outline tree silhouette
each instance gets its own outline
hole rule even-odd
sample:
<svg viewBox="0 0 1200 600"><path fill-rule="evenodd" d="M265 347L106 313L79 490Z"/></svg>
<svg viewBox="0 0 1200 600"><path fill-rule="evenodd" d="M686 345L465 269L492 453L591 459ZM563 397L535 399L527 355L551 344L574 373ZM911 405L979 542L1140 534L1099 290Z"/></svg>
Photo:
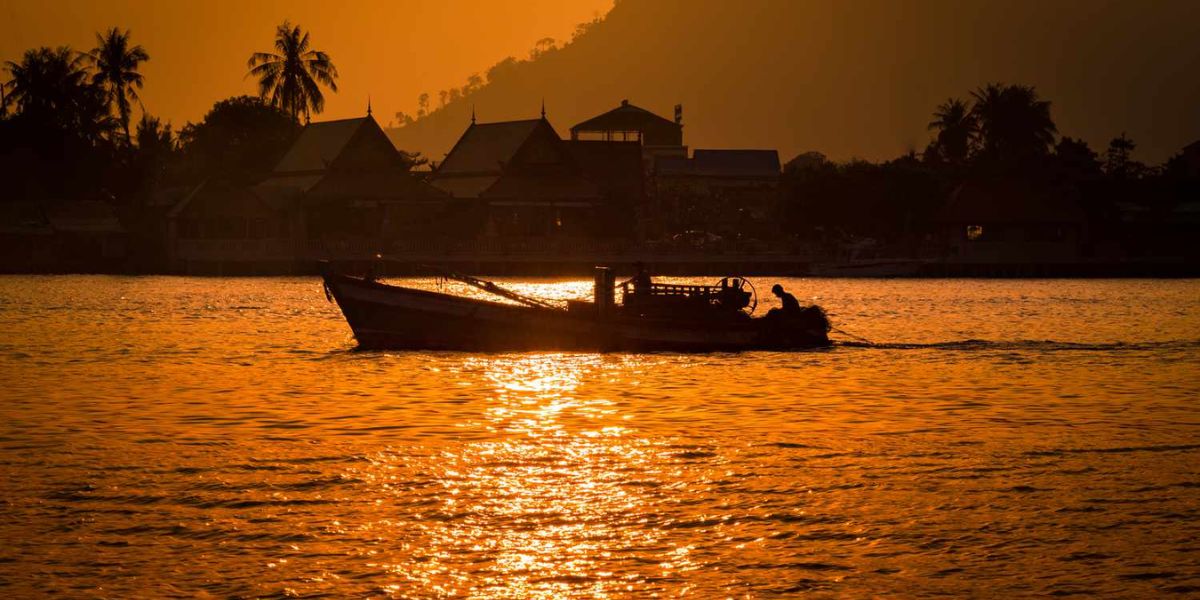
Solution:
<svg viewBox="0 0 1200 600"><path fill-rule="evenodd" d="M168 153L174 150L174 137L170 123L163 124L160 119L144 114L137 125L135 138L138 149L144 152Z"/></svg>
<svg viewBox="0 0 1200 600"><path fill-rule="evenodd" d="M101 89L88 84L88 74L83 65L85 59L65 45L55 48L44 47L27 50L19 62L6 61L5 66L11 79L3 84L6 104L15 107L17 114L31 122L56 128L91 144L97 143L118 125L111 117Z"/></svg>
<svg viewBox="0 0 1200 600"><path fill-rule="evenodd" d="M324 107L324 97L319 85L324 85L334 92L338 90L336 82L339 73L325 52L310 49L309 34L287 21L277 27L274 46L277 53L255 52L248 61L247 66L250 70L247 76L254 76L258 79L259 96L274 106L283 110L298 122L302 114L307 118L313 113L321 113Z"/></svg>
<svg viewBox="0 0 1200 600"><path fill-rule="evenodd" d="M1097 178L1101 173L1101 165L1096 154L1084 140L1063 136L1056 146L1054 154L1059 167L1069 178L1076 179Z"/></svg>
<svg viewBox="0 0 1200 600"><path fill-rule="evenodd" d="M483 86L484 81L482 77L479 73L474 73L468 77L466 86L464 89L464 94L475 91Z"/></svg>
<svg viewBox="0 0 1200 600"><path fill-rule="evenodd" d="M186 124L179 133L179 148L187 168L185 178L196 182L211 176L222 176L250 182L257 176L270 170L288 149L298 133L299 127L292 116L256 97L240 96L218 101L199 124Z"/></svg>
<svg viewBox="0 0 1200 600"><path fill-rule="evenodd" d="M6 61L5 68L9 73L11 79L4 83L6 103L13 105L19 113L44 115L67 110L75 103L86 86L87 73L81 64L83 60L64 45L53 49L46 47L27 50L19 62Z"/></svg>
<svg viewBox="0 0 1200 600"><path fill-rule="evenodd" d="M928 124L928 129L938 131L936 144L941 156L949 162L959 164L963 163L967 158L976 134L977 125L975 118L965 102L956 98L950 98L944 103L938 106L933 114L934 120Z"/></svg>
<svg viewBox="0 0 1200 600"><path fill-rule="evenodd" d="M1040 99L1032 86L994 84L993 82L971 93L975 103L971 111L977 121L982 155L1002 163L1019 163L1046 156L1055 140L1057 129L1050 115L1051 102Z"/></svg>
<svg viewBox="0 0 1200 600"><path fill-rule="evenodd" d="M1123 132L1120 136L1112 139L1105 154L1104 170L1109 176L1121 179L1132 179L1137 178L1144 174L1145 165L1132 159L1132 153L1136 148L1136 143Z"/></svg>
<svg viewBox="0 0 1200 600"><path fill-rule="evenodd" d="M132 172L132 200L144 204L163 183L167 178L167 171L176 155L176 144L171 125L162 123L159 119L144 113L137 123L133 138L135 144L130 167Z"/></svg>
<svg viewBox="0 0 1200 600"><path fill-rule="evenodd" d="M93 83L104 91L107 100L116 112L127 143L131 141L129 126L131 109L130 100L139 100L137 90L143 88L143 76L137 70L141 63L149 60L149 56L140 45L130 47L130 32L113 27L103 34L96 33L97 46L89 53L82 55L83 61L95 69L92 79Z"/></svg>
<svg viewBox="0 0 1200 600"><path fill-rule="evenodd" d="M551 37L545 37L537 41L534 47L530 52L530 59L535 60L544 55L554 51L557 49L557 41Z"/></svg>
<svg viewBox="0 0 1200 600"><path fill-rule="evenodd" d="M509 56L498 62L487 70L486 75L488 82L494 82L519 69L518 65L523 64L523 61L517 61L513 56Z"/></svg>

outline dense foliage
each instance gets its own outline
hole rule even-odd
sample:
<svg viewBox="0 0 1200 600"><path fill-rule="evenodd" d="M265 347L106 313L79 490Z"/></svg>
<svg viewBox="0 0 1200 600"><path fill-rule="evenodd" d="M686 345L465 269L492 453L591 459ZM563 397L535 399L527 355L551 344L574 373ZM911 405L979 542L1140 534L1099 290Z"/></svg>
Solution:
<svg viewBox="0 0 1200 600"><path fill-rule="evenodd" d="M1115 239L1128 212L1169 218L1168 213L1183 202L1197 200L1197 175L1187 169L1180 154L1158 167L1149 167L1132 159L1135 143L1124 134L1112 140L1102 157L1083 140L1059 135L1048 100L1041 99L1033 87L993 83L970 92L971 103L954 97L935 107L929 127L934 137L920 156L916 152L882 163L856 161L835 164L816 151L802 155L785 165L782 208L784 233L834 246L870 237L900 253L913 253L939 229L938 214L956 188L968 181L1004 180L1078 200L1089 217L1091 236Z"/></svg>

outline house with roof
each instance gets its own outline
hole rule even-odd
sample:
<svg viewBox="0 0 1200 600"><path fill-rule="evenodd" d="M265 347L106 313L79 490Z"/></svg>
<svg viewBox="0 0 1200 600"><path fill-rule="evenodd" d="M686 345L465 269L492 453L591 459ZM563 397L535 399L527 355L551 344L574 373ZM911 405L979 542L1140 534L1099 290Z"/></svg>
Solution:
<svg viewBox="0 0 1200 600"><path fill-rule="evenodd" d="M1076 196L1069 191L1048 186L1008 180L979 180L966 182L955 189L937 218L943 233L948 261L996 265L1022 265L1071 262L1081 258L1086 235L1087 217Z"/></svg>
<svg viewBox="0 0 1200 600"><path fill-rule="evenodd" d="M658 157L653 174L655 197L668 229L684 229L701 230L722 235L737 235L760 238L774 235L780 189L781 167L777 151L757 149L696 149L691 157Z"/></svg>
<svg viewBox="0 0 1200 600"><path fill-rule="evenodd" d="M774 215L777 209L781 170L776 150L697 149L690 155L683 138L682 105L675 105L674 121L622 99L619 106L571 127L571 144L638 144L641 149L645 187L640 194L636 212L639 237L659 238L687 230L694 230L738 236L765 237L774 234Z"/></svg>
<svg viewBox="0 0 1200 600"><path fill-rule="evenodd" d="M560 138L543 113L538 119L485 123L472 122L431 176L431 185L460 202L462 220L473 225L478 238L589 238L613 235L607 227L613 206L607 202L602 187L589 178L566 142Z"/></svg>
<svg viewBox="0 0 1200 600"><path fill-rule="evenodd" d="M645 221L646 199L646 179L643 163L642 147L635 141L565 140L565 145L584 177L595 184L603 199L604 210L597 217L607 221L600 225L602 230L616 236L633 236L643 240L645 232L638 227Z"/></svg>
<svg viewBox="0 0 1200 600"><path fill-rule="evenodd" d="M570 129L572 141L635 142L641 146L644 162L644 170L650 171L657 157L687 157L687 148L683 142L682 105L676 105L673 121L631 103L626 98L615 108L577 124Z"/></svg>
<svg viewBox="0 0 1200 600"><path fill-rule="evenodd" d="M111 205L101 200L75 200L54 202L20 201L0 203L0 268L0 272L118 272L125 269L128 252L128 234Z"/></svg>
<svg viewBox="0 0 1200 600"><path fill-rule="evenodd" d="M411 159L397 150L369 112L366 117L309 123L270 173L253 186L240 186L224 180L209 180L198 184L168 212L168 244L172 262L181 271L274 272L294 270L313 260L362 258L386 251L397 241L436 234L429 220L446 212L448 196L424 182L421 176L411 172Z"/></svg>

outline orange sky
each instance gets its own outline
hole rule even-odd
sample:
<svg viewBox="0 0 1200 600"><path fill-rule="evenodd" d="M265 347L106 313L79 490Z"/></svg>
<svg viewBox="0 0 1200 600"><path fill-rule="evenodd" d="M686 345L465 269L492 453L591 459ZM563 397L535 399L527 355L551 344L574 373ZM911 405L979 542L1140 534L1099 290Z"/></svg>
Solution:
<svg viewBox="0 0 1200 600"><path fill-rule="evenodd" d="M339 93L327 95L326 119L361 115L370 93L377 118L386 125L396 111L415 112L417 95L426 90L436 100L438 90L462 86L469 74L481 72L508 55L524 58L539 38L569 39L576 24L608 11L613 0L357 0L350 2L306 0L210 0L202 2L123 0L0 1L0 60L16 60L25 49L36 46L67 44L82 51L94 47L94 32L115 25L132 30L133 39L145 47L152 59L143 68L147 84L141 96L148 111L182 126L185 121L198 121L217 99L256 92L252 81L244 78L246 60L252 51L270 50L275 26L287 18L311 31L313 47L329 52L340 72Z"/></svg>

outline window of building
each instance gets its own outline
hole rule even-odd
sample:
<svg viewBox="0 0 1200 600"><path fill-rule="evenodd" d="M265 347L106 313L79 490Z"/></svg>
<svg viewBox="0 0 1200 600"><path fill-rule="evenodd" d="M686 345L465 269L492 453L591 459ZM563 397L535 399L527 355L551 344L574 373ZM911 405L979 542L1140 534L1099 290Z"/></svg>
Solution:
<svg viewBox="0 0 1200 600"><path fill-rule="evenodd" d="M981 240L984 234L984 230L982 225L968 225L966 228L966 237L968 241L976 241Z"/></svg>

